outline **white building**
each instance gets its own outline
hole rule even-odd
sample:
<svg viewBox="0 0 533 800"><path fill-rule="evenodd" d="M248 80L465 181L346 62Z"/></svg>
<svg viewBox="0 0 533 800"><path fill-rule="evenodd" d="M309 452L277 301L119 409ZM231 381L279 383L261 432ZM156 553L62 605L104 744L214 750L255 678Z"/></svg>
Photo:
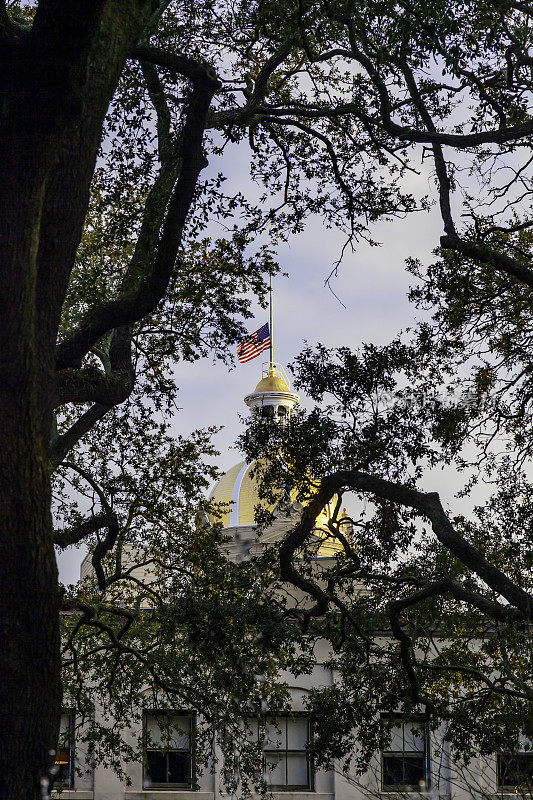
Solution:
<svg viewBox="0 0 533 800"><path fill-rule="evenodd" d="M459 800L475 797L493 800L505 794L515 796L520 770L531 771L533 764L532 753L512 758L476 759L464 770L451 764L442 734L429 736L420 720L396 721L388 751L376 754L368 772L362 776L342 774L341 770L323 771L314 768L312 756L312 731L305 713L304 698L309 687L333 684L335 677L323 664L329 655L325 646L313 673L296 679L287 674L281 676L291 687L292 710L289 716L250 722L259 737L260 723L266 733L263 749L264 769L274 800L361 800L365 798L455 798ZM72 715L64 714L62 719L63 743L57 757L62 787L60 796L68 800L225 800L217 761L200 775L196 774L194 752L195 716L183 708L170 712L157 712L147 707L143 715L143 728L150 734L143 760L123 765L132 785L118 779L114 772L99 765L88 766L81 745L76 746L75 721ZM220 479L212 494L213 500L231 504L223 518L225 533L230 537L226 556L233 560L240 559L279 539L297 517L301 507L287 504L272 526L258 538L253 509L258 502L257 484L249 464L242 462L233 467ZM288 418L299 401L279 367L269 364L255 390L244 399L252 413L266 413L281 421ZM332 544L317 541L317 563L332 556ZM86 577L92 569L89 555L81 566L82 577ZM143 736L143 730L131 728L132 742Z"/></svg>

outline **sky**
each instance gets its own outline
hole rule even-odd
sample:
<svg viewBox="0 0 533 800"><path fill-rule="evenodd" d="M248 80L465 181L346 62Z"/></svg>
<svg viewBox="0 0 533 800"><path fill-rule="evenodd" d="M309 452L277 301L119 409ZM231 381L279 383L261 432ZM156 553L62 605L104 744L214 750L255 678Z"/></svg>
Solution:
<svg viewBox="0 0 533 800"><path fill-rule="evenodd" d="M405 271L405 258L416 257L429 264L443 227L438 212L434 207L430 212L417 212L406 218L380 222L372 228L372 237L382 243L378 248L362 242L353 252L347 252L330 289L325 283L340 253L344 239L340 232L326 228L320 219L312 218L302 233L278 250L279 265L287 277L279 275L274 280L274 360L286 367L305 345L320 342L330 347L349 346L356 349L362 342L386 343L415 322L415 310L407 301L407 292L413 277ZM233 445L243 426L239 417L249 414L243 398L252 391L261 377L261 367L265 354L245 364L232 367L207 359L190 364L179 363L175 376L179 389L177 401L179 409L172 424L175 434L185 435L196 428L212 425L223 426L214 441L220 453L217 466L224 471L243 458ZM225 171L229 177L225 188L227 192L239 189L254 193L259 191L248 179L248 163L241 150L237 153L229 153ZM64 552L59 559L60 579L65 583L78 581L80 562L86 551L81 548ZM423 171L419 176L409 176L414 194L423 194L432 189L429 175ZM268 312L256 305L256 316L249 323L249 332L254 331L268 320ZM218 163L209 166L215 173L222 166ZM214 228L213 235L222 235Z"/></svg>
<svg viewBox="0 0 533 800"><path fill-rule="evenodd" d="M347 346L357 348L363 341L384 344L415 321L415 310L406 298L411 279L405 269L405 259L413 255L427 262L438 243L442 224L436 208L428 212L418 212L407 218L380 222L371 228L372 237L383 244L375 248L362 241L353 253L347 251L330 289L325 283L340 254L345 238L338 230L327 228L318 217L311 218L302 233L294 237L277 251L281 272L273 281L274 309L274 360L285 367L308 344L320 342L330 347ZM177 402L181 410L176 416L175 429L179 434L206 424L225 426L215 441L221 453L220 468L228 468L240 460L239 453L231 447L242 428L237 415L249 414L242 398L253 390L261 376L261 364L268 359L267 353L243 365L238 364L233 368L207 360L199 364L180 364L175 377L180 388ZM249 197L258 196L261 191L249 180L248 165L242 145L227 155L225 192L244 191ZM432 180L425 167L419 176L410 173L403 188L421 196L432 190ZM249 320L249 332L253 331L268 321L268 312L256 305L254 320ZM216 172L220 163L210 167ZM215 227L213 235L222 235Z"/></svg>

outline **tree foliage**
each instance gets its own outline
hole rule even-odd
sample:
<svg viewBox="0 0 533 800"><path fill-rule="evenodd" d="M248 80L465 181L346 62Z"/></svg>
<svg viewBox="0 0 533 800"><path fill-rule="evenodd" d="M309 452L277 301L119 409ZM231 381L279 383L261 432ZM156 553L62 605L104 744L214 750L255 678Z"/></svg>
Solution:
<svg viewBox="0 0 533 800"><path fill-rule="evenodd" d="M349 66L327 118L367 131L383 154L394 152L408 170L429 162L443 229L434 264L427 266L413 256L407 265L416 280L410 297L427 315L414 331L388 346L365 345L358 350L309 347L293 362L297 385L316 403L313 409L295 415L288 433L256 420L242 441L247 453L259 459L266 497L272 481L296 486L305 509L301 520L280 548L280 575L310 593L316 605L302 613L307 629L329 637L335 651L330 664L340 671L339 685L315 692L310 704L320 718L335 719L318 743L329 758L351 755L355 739L364 743L359 766L366 767L372 752L383 743L378 710L422 711L435 728L445 720L448 738L459 757L517 749L519 733L532 737L531 632L532 596L530 496L531 458L529 324L532 279L530 238L531 90L531 7L513 1L505 3L327 3L317 34L304 21L318 6L305 7L298 20L306 57L311 64L340 63ZM335 503L335 512L326 534L337 541L340 553L321 581L313 581L300 560L324 503ZM438 493L447 471L462 479L458 500ZM487 486L483 503L473 497L477 486ZM318 101L307 112L321 119Z"/></svg>

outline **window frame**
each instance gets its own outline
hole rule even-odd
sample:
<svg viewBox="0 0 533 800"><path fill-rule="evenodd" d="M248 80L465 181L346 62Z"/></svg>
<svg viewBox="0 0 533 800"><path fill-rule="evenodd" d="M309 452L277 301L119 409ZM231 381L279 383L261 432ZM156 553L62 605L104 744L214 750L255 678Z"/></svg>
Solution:
<svg viewBox="0 0 533 800"><path fill-rule="evenodd" d="M56 749L56 759L60 750L67 750L69 755L68 768L68 780L64 782L57 774L54 780L54 789L69 790L74 789L75 767L75 743L74 739L75 725L75 711L68 709L61 710L61 717L65 716L68 717L68 747L64 748L59 747L60 743L58 739L58 745ZM57 765L57 761L54 759L54 765Z"/></svg>
<svg viewBox="0 0 533 800"><path fill-rule="evenodd" d="M522 756L525 756L531 760L531 770L533 774L533 749L528 751L518 751L515 753L498 753L496 758L497 762L496 769L496 782L497 790L502 790L508 792L517 793L522 790L522 786L519 784L511 784L507 783L502 780L502 759L518 759ZM533 777L526 785L528 791L533 790Z"/></svg>
<svg viewBox="0 0 533 800"><path fill-rule="evenodd" d="M196 788L196 767L195 750L196 728L196 714L187 710L149 709L143 709L142 732L143 741L142 754L142 763L143 767L142 782L143 791L147 789L156 791L173 789L187 791L194 791ZM180 749L169 749L165 752L168 758L168 752L187 753L190 760L189 781L185 783L168 782L160 783L151 782L147 785L148 773L147 753L149 749L157 752L156 748L151 747L147 748L147 720L149 716L164 716L185 717L189 719L189 748L187 751ZM168 759L167 761L167 775L168 773Z"/></svg>
<svg viewBox="0 0 533 800"><path fill-rule="evenodd" d="M403 776L405 778L405 761L420 755L420 751L414 751L382 749L380 753L381 792L390 792L413 793L430 790L431 786L430 753L429 733L426 719L422 715L405 717L401 713L395 714L382 714L380 719L392 721L396 725L401 724L403 742L405 742L404 726L409 724L420 727L422 734L421 738L424 744L423 758L425 787L417 786L408 783L390 784L385 783L385 757L390 756L400 756L404 764L402 768Z"/></svg>
<svg viewBox="0 0 533 800"><path fill-rule="evenodd" d="M288 754L305 754L308 780L306 784L272 784L267 781L269 792L283 793L296 792L315 792L315 773L312 749L313 729L309 715L304 712L295 712L291 714L255 717L247 717L246 725L252 721L257 723L257 741L261 744L262 758L262 769L263 775L267 774L267 766L266 753L279 753L285 756L285 777L288 778ZM288 721L292 719L305 719L307 723L307 747L302 750L288 748ZM280 720L285 720L284 740L286 744L285 748L275 747L265 747L264 741L261 741L260 736L261 729L266 730L267 724L273 724L277 727Z"/></svg>

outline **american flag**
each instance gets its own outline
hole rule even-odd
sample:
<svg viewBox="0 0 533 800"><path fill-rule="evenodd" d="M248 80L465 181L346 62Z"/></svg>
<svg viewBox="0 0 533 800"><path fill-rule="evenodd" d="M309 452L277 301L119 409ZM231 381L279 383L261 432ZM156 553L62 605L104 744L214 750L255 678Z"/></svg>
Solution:
<svg viewBox="0 0 533 800"><path fill-rule="evenodd" d="M270 336L269 323L267 323L255 332L251 334L237 346L237 356L240 363L244 363L256 357L265 350L270 347Z"/></svg>

